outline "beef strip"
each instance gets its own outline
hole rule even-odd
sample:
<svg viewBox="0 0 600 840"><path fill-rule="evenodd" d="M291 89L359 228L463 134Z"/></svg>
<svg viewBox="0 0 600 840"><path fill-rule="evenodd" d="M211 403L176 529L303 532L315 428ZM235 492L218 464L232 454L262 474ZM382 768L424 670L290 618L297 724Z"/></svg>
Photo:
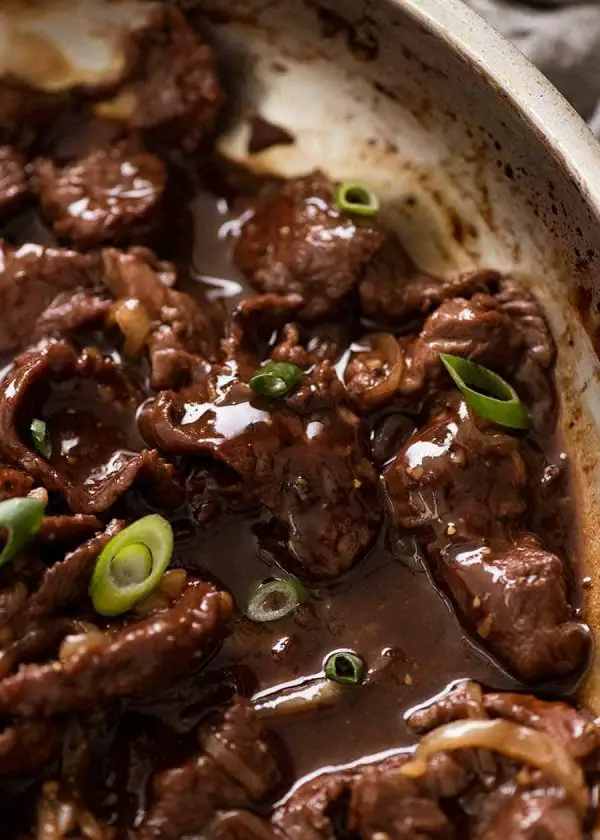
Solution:
<svg viewBox="0 0 600 840"><path fill-rule="evenodd" d="M214 819L203 829L203 837L207 840L285 840L285 836L267 820L256 815L247 810L237 809L226 811L218 812Z"/></svg>
<svg viewBox="0 0 600 840"><path fill-rule="evenodd" d="M344 389L330 364L324 362L308 375L283 409L255 396L247 385L218 372L203 382L177 393L163 392L140 415L140 429L144 437L168 454L211 455L235 471L257 499L270 510L285 533L280 549L284 555L282 562L308 578L335 578L356 563L373 543L378 532L381 515L377 498L377 475L364 454L364 438L361 423L344 403Z"/></svg>
<svg viewBox="0 0 600 840"><path fill-rule="evenodd" d="M462 402L457 407L434 417L430 424L410 438L398 456L385 469L384 480L398 526L417 529L418 538L424 545L438 579L450 591L466 623L490 649L524 680L536 680L569 673L584 662L589 650L589 633L574 617L573 608L569 605L566 573L561 558L545 550L536 537L527 533L523 523L526 511L527 474L518 439L505 434L473 416Z"/></svg>
<svg viewBox="0 0 600 840"><path fill-rule="evenodd" d="M4 217L19 210L29 195L29 182L25 166L25 159L19 151L10 146L0 146L0 215Z"/></svg>
<svg viewBox="0 0 600 840"><path fill-rule="evenodd" d="M100 286L103 265L96 255L84 255L71 250L35 245L24 245L16 251L4 243L0 243L0 311L2 316L0 335L0 352L14 351L46 333L40 320L46 310L61 293L69 295L85 290L90 291ZM81 325L83 319L79 318L77 326ZM97 317L97 313L92 313L93 319Z"/></svg>
<svg viewBox="0 0 600 840"><path fill-rule="evenodd" d="M52 224L57 238L73 243L80 248L86 248L108 242L121 243L146 237L158 222L166 180L166 169L159 157L149 153L132 151L122 144L110 149L97 149L61 168L48 158L40 159L35 163L36 184L43 214Z"/></svg>
<svg viewBox="0 0 600 840"><path fill-rule="evenodd" d="M300 313L301 319L312 320L341 314L341 308L360 280L364 268L389 235L378 223L341 212L334 206L334 186L323 173L318 172L274 186L266 186L256 202L252 215L243 225L235 249L235 262L258 291L282 294L300 294L306 301Z"/></svg>
<svg viewBox="0 0 600 840"><path fill-rule="evenodd" d="M112 295L119 300L137 300L152 323L145 339L152 368L151 384L157 390L179 386L202 375L206 368L206 361L215 358L218 344L216 334L213 327L199 303L191 296L173 289L163 281L162 266L152 262L150 258L140 250L125 253L112 249L108 249L103 252L106 273L105 281Z"/></svg>
<svg viewBox="0 0 600 840"><path fill-rule="evenodd" d="M58 544L62 546L77 544L102 529L102 524L98 518L89 514L80 514L68 515L62 515L44 516L39 529L35 537L36 542L48 544Z"/></svg>
<svg viewBox="0 0 600 840"><path fill-rule="evenodd" d="M509 374L515 369L523 348L523 336L518 324L501 308L495 298L484 294L476 294L472 299L453 298L444 302L426 320L421 331L415 341L407 342L406 369L400 388L401 392L409 394L420 390L429 383L436 383L445 372L439 356L442 352L465 357L505 375Z"/></svg>
<svg viewBox="0 0 600 840"><path fill-rule="evenodd" d="M60 749L61 732L59 726L52 721L32 719L17 722L0 732L0 775L6 776L29 773L40 769L49 763Z"/></svg>
<svg viewBox="0 0 600 840"><path fill-rule="evenodd" d="M446 279L434 277L417 270L399 242L391 238L366 267L359 289L361 308L364 315L379 324L404 326L410 319L427 314L445 301L455 297L470 297L476 293L494 290L500 278L497 272L486 270L470 272Z"/></svg>
<svg viewBox="0 0 600 840"><path fill-rule="evenodd" d="M33 478L22 471L6 465L0 465L0 502L9 499L27 496L34 486L34 482Z"/></svg>
<svg viewBox="0 0 600 840"><path fill-rule="evenodd" d="M193 153L211 137L224 97L218 80L213 52L188 23L182 12L174 6L161 5L155 12L152 22L139 39L138 58L132 77L119 91L114 99L98 104L95 112L104 119L114 120L131 131L142 133L146 142L157 147L180 145L185 152Z"/></svg>
<svg viewBox="0 0 600 840"><path fill-rule="evenodd" d="M44 620L53 615L76 599L86 595L89 582L97 557L106 544L124 527L124 523L118 520L113 520L102 533L97 534L75 550L70 552L60 561L48 567L37 590L32 593L19 616L19 624L23 626Z"/></svg>
<svg viewBox="0 0 600 840"><path fill-rule="evenodd" d="M79 357L66 344L49 344L39 351L29 352L18 359L6 381L0 402L1 454L43 483L46 488L63 494L73 512L94 513L106 510L136 482L146 483L159 495L163 504L177 504L181 497L181 489L173 467L162 460L156 452L144 450L136 454L131 448L140 444L133 432L136 409L144 398L111 359L102 357L96 349L87 350ZM48 459L34 450L29 430L33 417L40 417L45 420L52 451Z"/></svg>
<svg viewBox="0 0 600 840"><path fill-rule="evenodd" d="M122 628L108 631L88 645L85 640L62 661L22 666L16 674L0 681L0 713L31 717L38 715L49 716L73 710L94 708L104 702L153 690L170 682L212 651L218 643L232 608L231 597L208 584L197 580L188 583L181 596L171 608L138 622L126 623Z"/></svg>
<svg viewBox="0 0 600 840"><path fill-rule="evenodd" d="M141 827L135 835L135 840L177 840L186 833L202 831L220 809L241 808L260 801L274 790L281 777L272 751L255 720L250 706L239 700L225 714L221 722L201 732L202 752L180 767L165 771L154 780L154 801Z"/></svg>

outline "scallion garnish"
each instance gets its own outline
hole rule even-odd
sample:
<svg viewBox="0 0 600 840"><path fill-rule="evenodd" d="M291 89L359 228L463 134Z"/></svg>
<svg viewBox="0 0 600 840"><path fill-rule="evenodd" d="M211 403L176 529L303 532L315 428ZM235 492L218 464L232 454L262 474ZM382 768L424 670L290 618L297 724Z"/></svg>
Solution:
<svg viewBox="0 0 600 840"><path fill-rule="evenodd" d="M90 585L89 591L96 613L107 616L115 616L128 611L152 592L160 581L171 559L173 551L173 533L169 522L160 515L148 515L130 525L110 540L98 557Z"/></svg>
<svg viewBox="0 0 600 840"><path fill-rule="evenodd" d="M290 578L284 579L275 579L259 584L251 593L246 610L246 614L249 619L256 622L266 622L278 620L295 610L305 599L306 595L304 588L298 579Z"/></svg>
<svg viewBox="0 0 600 840"><path fill-rule="evenodd" d="M0 502L0 526L7 531L7 539L0 556L0 566L9 561L29 540L39 529L44 514L45 504L38 499L30 497L10 499Z"/></svg>
<svg viewBox="0 0 600 840"><path fill-rule="evenodd" d="M364 664L361 658L351 651L338 651L329 655L325 663L325 675L327 679L342 685L356 685L362 682L364 671Z"/></svg>
<svg viewBox="0 0 600 840"><path fill-rule="evenodd" d="M52 451L52 447L50 438L48 434L46 421L36 418L32 420L30 428L33 442L36 450L46 459L50 458Z"/></svg>
<svg viewBox="0 0 600 840"><path fill-rule="evenodd" d="M440 357L448 372L464 396L468 405L475 413L500 425L516 429L526 429L530 424L530 417L527 409L512 386L496 373L483 366L462 357L440 353Z"/></svg>
<svg viewBox="0 0 600 840"><path fill-rule="evenodd" d="M288 393L300 380L302 376L302 370L297 365L289 363L284 363L270 362L262 368L250 379L249 384L254 392L263 396L274 397L279 397Z"/></svg>
<svg viewBox="0 0 600 840"><path fill-rule="evenodd" d="M359 182L345 181L337 185L335 193L335 203L340 210L351 213L367 216L374 216L379 209L380 203L376 194L367 186Z"/></svg>

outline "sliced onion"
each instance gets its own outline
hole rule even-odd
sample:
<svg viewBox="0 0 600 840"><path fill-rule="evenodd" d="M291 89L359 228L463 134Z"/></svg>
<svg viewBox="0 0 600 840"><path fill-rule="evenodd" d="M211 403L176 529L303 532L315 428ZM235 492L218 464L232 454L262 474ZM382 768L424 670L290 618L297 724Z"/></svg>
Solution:
<svg viewBox="0 0 600 840"><path fill-rule="evenodd" d="M140 301L133 299L118 300L111 307L109 318L111 322L116 323L126 339L124 350L127 355L134 356L141 350L151 329L151 320L147 311Z"/></svg>
<svg viewBox="0 0 600 840"><path fill-rule="evenodd" d="M563 746L543 732L505 720L474 720L458 721L441 726L429 733L420 740L414 758L402 767L402 773L412 778L422 777L427 771L427 762L434 754L462 749L484 749L497 752L511 759L536 768L562 787L580 810L584 811L588 807L589 795L582 769L569 755Z"/></svg>
<svg viewBox="0 0 600 840"><path fill-rule="evenodd" d="M397 339L391 333L376 333L369 337L371 349L360 352L359 357L363 364L368 365L369 356L373 357L374 363L378 358L383 361L387 369L384 380L375 385L360 392L360 400L364 406L369 407L378 405L390 398L397 390L403 377L405 366L404 353Z"/></svg>
<svg viewBox="0 0 600 840"><path fill-rule="evenodd" d="M257 718L269 718L293 715L316 710L334 703L345 690L342 685L323 678L303 679L261 692L251 699Z"/></svg>

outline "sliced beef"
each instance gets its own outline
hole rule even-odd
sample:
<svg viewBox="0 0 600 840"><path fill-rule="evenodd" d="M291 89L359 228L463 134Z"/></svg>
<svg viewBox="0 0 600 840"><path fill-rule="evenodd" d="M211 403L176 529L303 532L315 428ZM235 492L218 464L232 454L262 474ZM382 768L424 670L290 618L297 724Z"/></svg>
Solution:
<svg viewBox="0 0 600 840"><path fill-rule="evenodd" d="M29 182L25 167L25 159L19 151L10 146L0 146L0 216L4 217L19 210L29 194Z"/></svg>
<svg viewBox="0 0 600 840"><path fill-rule="evenodd" d="M520 790L510 782L482 800L481 812L476 820L471 833L473 840L554 840L584 840L584 833L581 819L577 811L560 790L549 788L526 790Z"/></svg>
<svg viewBox="0 0 600 840"><path fill-rule="evenodd" d="M52 721L32 719L25 721L20 721L3 730L0 734L0 775L6 776L28 773L41 769L56 755L60 748L62 734L59 727Z"/></svg>
<svg viewBox="0 0 600 840"><path fill-rule="evenodd" d="M334 773L326 773L300 786L286 802L274 811L272 819L274 825L280 829L289 840L325 840L337 836L344 836L347 818L348 805L354 776L351 771Z"/></svg>
<svg viewBox="0 0 600 840"><path fill-rule="evenodd" d="M233 312L226 330L226 335L222 343L222 349L228 363L233 363L240 379L247 381L256 371L267 353L268 345L273 335L288 319L293 318L303 303L303 299L298 295L261 294L253 296L242 301Z"/></svg>
<svg viewBox="0 0 600 840"><path fill-rule="evenodd" d="M64 559L48 567L37 590L31 595L17 621L23 626L44 620L60 611L74 600L85 597L96 559L104 547L123 527L124 523L114 519L103 532L96 535L73 551L67 553Z"/></svg>
<svg viewBox="0 0 600 840"><path fill-rule="evenodd" d="M134 132L141 132L150 145L174 147L177 143L187 153L195 152L212 134L224 97L218 79L213 51L189 24L181 11L175 6L161 5L155 12L152 22L139 39L138 60L134 67L133 76L113 100L101 103L95 108L98 115L105 119L113 119Z"/></svg>
<svg viewBox="0 0 600 840"><path fill-rule="evenodd" d="M271 353L271 361L292 363L302 367L309 367L324 361L335 363L342 357L351 340L351 325L343 323L330 322L311 324L302 324L290 323L286 324L278 337L278 341Z"/></svg>
<svg viewBox="0 0 600 840"><path fill-rule="evenodd" d="M208 840L285 840L285 836L266 819L258 816L247 810L238 809L219 812L215 818L203 829L203 836Z"/></svg>
<svg viewBox="0 0 600 840"><path fill-rule="evenodd" d="M281 549L285 555L283 562L309 578L333 578L347 570L361 558L376 538L381 517L377 494L377 475L364 453L365 442L361 423L343 402L344 390L330 363L322 363L305 380L288 400L288 408L284 409L256 397L247 385L219 374L179 393L163 392L140 416L140 428L145 438L168 454L210 455L237 472L256 498L271 511L284 534Z"/></svg>
<svg viewBox="0 0 600 840"><path fill-rule="evenodd" d="M102 275L102 264L96 255L86 255L64 249L34 245L24 245L15 251L6 244L0 244L0 311L2 315L0 338L0 352L14 351L28 344L33 340L47 334L42 326L44 311L55 302L60 293L69 295L84 291L89 292L100 287ZM81 325L83 319L79 318L77 326Z"/></svg>
<svg viewBox="0 0 600 840"><path fill-rule="evenodd" d="M90 514L76 514L72 515L62 515L44 516L39 529L35 537L36 542L47 544L58 544L62 546L77 544L102 529L102 524L98 518Z"/></svg>
<svg viewBox="0 0 600 840"><path fill-rule="evenodd" d="M523 283L511 277L504 277L499 283L499 288L496 298L503 311L518 323L529 356L544 369L550 368L555 359L556 349L552 335L539 304L535 298L524 288Z"/></svg>
<svg viewBox="0 0 600 840"><path fill-rule="evenodd" d="M212 820L220 809L243 808L253 803L258 803L274 790L280 779L279 771L272 750L255 720L250 706L239 701L226 712L221 722L203 732L201 736L203 751L183 765L160 774L154 781L154 801L144 822L135 836L136 840L178 840L182 835L200 831Z"/></svg>
<svg viewBox="0 0 600 840"><path fill-rule="evenodd" d="M516 366L523 348L523 335L514 320L500 307L495 298L484 294L477 294L472 299L453 298L444 302L427 319L416 340L407 343L406 372L401 385L402 393L412 393L437 380L445 373L438 354L447 353L471 359L504 375L510 374Z"/></svg>
<svg viewBox="0 0 600 840"><path fill-rule="evenodd" d="M589 650L589 635L583 625L574 620L574 608L569 604L566 572L561 558L544 549L538 539L525 531L527 473L517 438L511 437L478 420L463 405L435 417L430 424L413 436L384 472L385 484L398 526L416 529L438 579L450 592L467 626L512 670L523 680L537 680L570 673L584 663Z"/></svg>
<svg viewBox="0 0 600 840"><path fill-rule="evenodd" d="M453 686L433 702L411 711L407 719L407 723L412 732L420 734L455 720L486 717L483 702L483 693L479 684L469 681L462 681Z"/></svg>
<svg viewBox="0 0 600 840"><path fill-rule="evenodd" d="M303 319L312 320L340 314L340 308L359 282L365 266L389 236L376 222L341 212L334 205L334 186L324 174L318 171L304 177L288 181L280 185L266 187L256 202L252 216L243 225L235 250L235 262L258 291L282 294L299 294L306 300L299 316Z"/></svg>
<svg viewBox="0 0 600 840"><path fill-rule="evenodd" d="M0 465L0 501L15 498L27 496L34 486L34 482L33 478L22 471L6 465Z"/></svg>
<svg viewBox="0 0 600 840"><path fill-rule="evenodd" d="M208 584L197 580L189 583L176 603L169 609L138 622L126 623L121 629L108 631L100 637L95 633L88 644L83 637L81 643L73 647L63 661L22 666L18 672L0 682L0 713L30 717L38 715L48 716L74 710L96 708L99 704L122 697L150 691L165 685L197 663L217 646L232 608L231 597Z"/></svg>
<svg viewBox="0 0 600 840"><path fill-rule="evenodd" d="M173 467L167 464L154 452L146 450L136 453L142 447L135 431L135 414L143 397L110 358L103 358L97 350L87 350L79 357L66 344L50 344L38 352L31 352L21 357L8 377L0 404L1 452L4 457L29 473L47 488L63 494L73 512L94 513L106 510L136 482L145 483L158 494L165 505L179 502L181 491ZM34 417L46 421L51 453L48 459L35 450L29 429Z"/></svg>
<svg viewBox="0 0 600 840"><path fill-rule="evenodd" d="M108 248L104 253L105 281L112 294L119 301L138 301L148 321L148 328L139 343L147 346L152 370L151 385L158 390L180 386L204 373L206 361L214 358L218 348L218 339L213 327L199 303L189 295L171 288L164 280L163 267L153 262L143 251L137 250L127 253Z"/></svg>
<svg viewBox="0 0 600 840"><path fill-rule="evenodd" d="M353 785L348 814L348 828L351 833L365 840L379 840L382 834L392 840L431 840L456 838L457 834L440 805L423 791L412 781L402 774L402 762L387 761L381 766L366 767Z"/></svg>
<svg viewBox="0 0 600 840"><path fill-rule="evenodd" d="M367 266L359 288L362 313L378 324L403 326L419 316L426 315L445 301L455 297L467 298L479 292L485 292L495 289L501 276L497 272L485 270L466 273L447 279L438 278L419 271L396 239L390 239Z"/></svg>
<svg viewBox="0 0 600 840"><path fill-rule="evenodd" d="M150 153L129 151L125 146L119 145L110 149L97 149L61 168L49 159L39 159L35 165L36 182L43 214L51 222L57 238L73 243L79 248L86 248L108 242L119 243L128 242L135 238L142 239L148 235L158 221L166 182L165 166L158 157Z"/></svg>

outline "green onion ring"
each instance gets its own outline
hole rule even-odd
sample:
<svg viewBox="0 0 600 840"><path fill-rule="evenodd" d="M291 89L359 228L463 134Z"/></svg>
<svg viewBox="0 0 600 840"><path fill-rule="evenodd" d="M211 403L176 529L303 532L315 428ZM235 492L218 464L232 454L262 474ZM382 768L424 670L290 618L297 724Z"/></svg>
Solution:
<svg viewBox="0 0 600 840"><path fill-rule="evenodd" d="M292 390L302 377L302 370L297 365L289 363L284 363L270 362L262 368L249 380L249 384L254 392L263 396L274 397L280 397Z"/></svg>
<svg viewBox="0 0 600 840"><path fill-rule="evenodd" d="M345 181L337 185L335 192L335 203L340 210L347 212L365 216L374 216L380 208L380 203L376 194L367 186L359 182Z"/></svg>
<svg viewBox="0 0 600 840"><path fill-rule="evenodd" d="M496 373L483 366L464 358L449 354L439 353L440 357L448 372L464 396L468 405L475 413L500 425L515 429L525 429L530 426L531 420L527 409L512 386Z"/></svg>
<svg viewBox="0 0 600 840"><path fill-rule="evenodd" d="M343 685L357 685L362 682L364 674L364 665L363 661L357 654L352 651L337 651L330 654L326 659L324 669L326 678L331 681Z"/></svg>
<svg viewBox="0 0 600 840"><path fill-rule="evenodd" d="M104 616L115 616L126 612L146 597L156 588L169 564L173 551L173 531L168 521L159 515L149 515L138 520L123 530L109 541L98 557L89 588L89 592L95 611Z"/></svg>
<svg viewBox="0 0 600 840"><path fill-rule="evenodd" d="M0 526L7 531L7 541L0 555L0 567L8 562L29 540L39 530L45 510L45 504L38 499L29 497L11 499L0 502Z"/></svg>
<svg viewBox="0 0 600 840"><path fill-rule="evenodd" d="M33 442L37 452L47 459L52 455L52 446L50 438L48 434L47 426L46 422L38 418L34 418L31 423L30 428Z"/></svg>
<svg viewBox="0 0 600 840"><path fill-rule="evenodd" d="M250 620L260 623L274 621L282 618L295 610L306 599L306 593L302 584L296 578L286 578L284 579L275 579L258 584L251 592L246 610L246 615Z"/></svg>

